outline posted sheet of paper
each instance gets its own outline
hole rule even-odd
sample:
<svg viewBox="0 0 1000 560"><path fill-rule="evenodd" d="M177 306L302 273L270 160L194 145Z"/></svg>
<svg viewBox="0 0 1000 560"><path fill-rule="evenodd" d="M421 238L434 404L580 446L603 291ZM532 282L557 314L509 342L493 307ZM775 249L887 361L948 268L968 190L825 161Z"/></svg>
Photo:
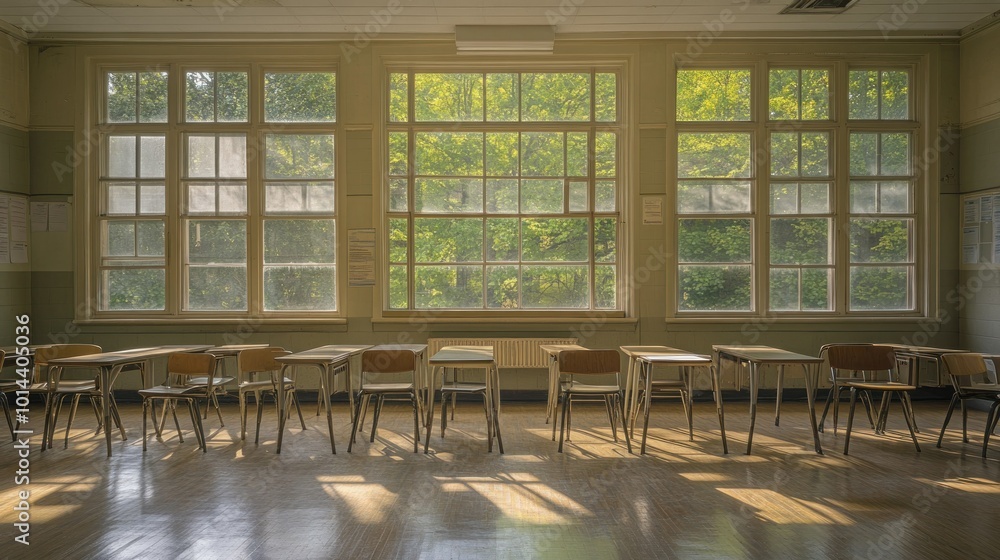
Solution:
<svg viewBox="0 0 1000 560"><path fill-rule="evenodd" d="M55 232L67 231L68 227L69 213L69 203L65 202L53 202L49 203L48 214L48 230Z"/></svg>
<svg viewBox="0 0 1000 560"><path fill-rule="evenodd" d="M35 232L48 230L49 209L49 204L46 202L30 202L30 219L31 231Z"/></svg>
<svg viewBox="0 0 1000 560"><path fill-rule="evenodd" d="M967 246L963 246L963 260L963 264L977 264L979 255L979 249L978 245L974 245L970 246L966 245Z"/></svg>
<svg viewBox="0 0 1000 560"><path fill-rule="evenodd" d="M976 245L980 242L980 226L967 226L963 228L963 240L962 242L963 246Z"/></svg>
<svg viewBox="0 0 1000 560"><path fill-rule="evenodd" d="M992 195L981 196L980 203L980 220L983 222L993 222L993 212L994 214L993 206L994 196Z"/></svg>
<svg viewBox="0 0 1000 560"><path fill-rule="evenodd" d="M659 196L642 196L642 223L645 225L654 225L663 223L663 198Z"/></svg>
<svg viewBox="0 0 1000 560"><path fill-rule="evenodd" d="M375 286L375 228L366 228L364 229L352 229L348 231L348 265L349 287Z"/></svg>

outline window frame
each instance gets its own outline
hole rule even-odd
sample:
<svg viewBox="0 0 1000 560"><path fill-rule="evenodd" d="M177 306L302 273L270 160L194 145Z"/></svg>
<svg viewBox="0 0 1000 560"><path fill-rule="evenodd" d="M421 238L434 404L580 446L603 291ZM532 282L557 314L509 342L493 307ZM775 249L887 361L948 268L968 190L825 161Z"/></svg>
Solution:
<svg viewBox="0 0 1000 560"><path fill-rule="evenodd" d="M461 60L418 63L410 60L385 60L378 82L381 95L381 118L378 159L380 181L375 199L382 231L390 232L389 220L405 219L407 223L407 309L391 308L389 282L391 265L389 232L380 241L379 271L385 281L373 304L373 317L389 321L419 318L424 321L439 319L460 321L486 318L557 322L599 316L604 320L631 317L631 299L624 273L629 254L630 223L627 217L631 198L629 183L631 160L627 155L631 144L628 107L628 74L626 61L568 61L544 62L516 60L504 62L490 61L471 62L464 55ZM529 308L507 309L488 307L486 285L483 286L484 308L417 308L414 294L414 257L413 232L415 220L422 217L473 217L484 219L484 238L487 219L491 217L526 219L537 215L525 212L507 213L417 213L414 208L413 181L416 176L412 163L407 169L407 212L394 211L390 208L389 185L389 137L391 132L406 132L410 158L415 153L414 138L418 132L464 131L485 133L502 132L587 132L592 154L596 134L606 130L617 134L616 211L602 213L594 208L596 185L602 178L595 175L593 162L588 159L588 203L593 210L579 212L568 209L569 199L564 200L564 212L559 214L537 214L538 217L588 217L590 226L587 264L590 287L589 308ZM596 105L592 95L589 121L531 121L518 119L513 121L419 121L415 120L414 75L421 73L551 73L588 73L593 76L599 73L614 73L617 81L616 118L614 122L596 120ZM596 308L595 267L599 265L594 256L595 244L593 223L605 215L617 218L615 274L616 309ZM407 122L391 121L391 75L407 73ZM482 266L489 267L484 247ZM596 84L592 81L592 92L596 95ZM525 262L520 256L514 266ZM570 174L560 178L569 182ZM458 262L441 265L462 265Z"/></svg>
<svg viewBox="0 0 1000 560"><path fill-rule="evenodd" d="M332 72L337 93L341 75L337 58L304 54L285 64L246 55L218 56L103 56L90 59L88 69L91 86L86 88L87 108L83 116L88 141L100 146L85 155L86 172L83 181L82 239L78 270L83 271L78 297L76 319L82 323L121 322L175 323L179 322L230 323L236 320L257 323L298 321L344 323L346 276L341 265L343 220L339 217L345 195L342 183L342 142L341 101L337 100L333 122L264 122L264 74L270 72ZM335 221L337 267L334 282L336 310L265 310L263 299L263 223L267 217L263 205L264 173L264 138L269 133L323 133L334 137L334 213L323 215ZM121 310L104 308L102 298L106 297L102 282L105 213L103 183L107 157L104 143L110 134L163 134L165 138L165 192L164 237L165 301L163 310ZM246 262L247 309L238 311L187 310L187 226L191 220L238 219L246 222ZM245 213L187 214L187 186L193 182L220 183L219 177L187 178L187 138L191 135L222 136L230 134L246 135L246 209ZM109 123L106 116L107 78L109 72L167 71L167 122L158 123ZM210 121L186 121L186 77L188 71L247 72L247 122ZM119 217L138 220L145 215Z"/></svg>

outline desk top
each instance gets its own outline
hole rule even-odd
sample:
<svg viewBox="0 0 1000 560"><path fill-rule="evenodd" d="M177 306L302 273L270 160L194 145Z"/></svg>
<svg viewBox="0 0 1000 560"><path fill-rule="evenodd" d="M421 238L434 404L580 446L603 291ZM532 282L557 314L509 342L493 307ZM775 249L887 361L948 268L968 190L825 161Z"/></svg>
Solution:
<svg viewBox="0 0 1000 560"><path fill-rule="evenodd" d="M896 354L907 354L921 356L930 356L935 358L944 354L955 353L964 353L968 350L947 349L930 347L915 346L911 346L895 344L885 344L893 349Z"/></svg>
<svg viewBox="0 0 1000 560"><path fill-rule="evenodd" d="M586 348L577 344L544 344L539 346L540 349L554 359L557 358L560 352L568 350L586 350Z"/></svg>
<svg viewBox="0 0 1000 560"><path fill-rule="evenodd" d="M202 352L213 347L209 345L164 345L149 347L123 350L86 355L54 359L49 362L50 365L55 365L79 367L103 367L140 362L149 359L184 352Z"/></svg>
<svg viewBox="0 0 1000 560"><path fill-rule="evenodd" d="M391 351L394 350L401 351L408 350L419 356L423 355L425 353L428 346L427 344L380 344L370 348L373 350L387 350Z"/></svg>
<svg viewBox="0 0 1000 560"><path fill-rule="evenodd" d="M665 355L676 354L690 354L683 350L671 347L661 346L621 346L620 348L622 352L628 356L637 358L641 356L649 356L657 354Z"/></svg>
<svg viewBox="0 0 1000 560"><path fill-rule="evenodd" d="M372 347L371 345L327 345L304 351L277 357L274 359L279 362L292 364L296 363L311 364L328 364L348 359L352 356Z"/></svg>
<svg viewBox="0 0 1000 560"><path fill-rule="evenodd" d="M244 350L266 348L270 345L266 343L261 343L259 344L239 344L216 346L207 350L207 352L217 356L234 356Z"/></svg>
<svg viewBox="0 0 1000 560"><path fill-rule="evenodd" d="M681 366L694 365L702 366L713 364L710 356L686 353L637 353L635 356L638 361L652 364Z"/></svg>
<svg viewBox="0 0 1000 560"><path fill-rule="evenodd" d="M459 363L466 363L489 364L494 363L493 346L445 346L429 358L430 365L443 365Z"/></svg>
<svg viewBox="0 0 1000 560"><path fill-rule="evenodd" d="M762 345L713 345L713 350L719 353L753 362L762 363L823 363L823 359L817 357L794 353L789 351Z"/></svg>

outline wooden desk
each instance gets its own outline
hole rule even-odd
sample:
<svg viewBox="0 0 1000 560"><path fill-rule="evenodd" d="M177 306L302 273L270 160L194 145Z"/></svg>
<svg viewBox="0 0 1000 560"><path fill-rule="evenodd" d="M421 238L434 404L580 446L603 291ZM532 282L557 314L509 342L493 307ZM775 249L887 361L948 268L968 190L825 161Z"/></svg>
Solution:
<svg viewBox="0 0 1000 560"><path fill-rule="evenodd" d="M445 346L428 359L428 364L431 370L431 378L428 386L426 436L424 453L428 452L433 420L435 381L437 368L441 368L443 381L443 373L446 368L463 369L485 369L485 391L486 407L489 412L487 426L488 451L492 453L494 436L496 437L500 454L504 453L502 438L499 423L499 383L498 370L491 346Z"/></svg>
<svg viewBox="0 0 1000 560"><path fill-rule="evenodd" d="M565 350L585 350L586 348L577 344L553 344L549 345L539 345L539 348L549 356L549 363L547 393L546 424L552 419L558 406L559 382L560 372L559 374L558 359L559 353Z"/></svg>
<svg viewBox="0 0 1000 560"><path fill-rule="evenodd" d="M108 457L112 456L111 436L110 395L112 385L123 368L130 365L138 365L143 387L147 387L146 372L148 368L152 380L151 359L181 352L201 352L212 347L211 345L165 345L151 347L94 354L64 358L54 359L49 362L49 366L65 368L77 367L99 369L102 398L102 410ZM124 427L121 432L124 438Z"/></svg>
<svg viewBox="0 0 1000 560"><path fill-rule="evenodd" d="M920 360L934 361L936 365L936 386L938 387L951 384L942 379L943 363L943 355L951 353L964 353L968 350L961 350L891 344L885 344L893 349L897 359L897 367L899 361L906 361L908 368L908 376L907 383L916 387L922 386L920 382Z"/></svg>
<svg viewBox="0 0 1000 560"><path fill-rule="evenodd" d="M336 454L330 398L332 393L333 379L336 370L342 368L346 375L347 390L349 397L351 418L353 418L354 400L351 388L350 358L371 347L371 345L328 345L304 351L274 358L282 365L278 378L283 379L287 370L294 366L305 365L317 367L320 371L320 391L323 403L326 409L332 453ZM285 383L278 383L277 395L279 419L279 427L276 452L280 454L286 418Z"/></svg>
<svg viewBox="0 0 1000 560"><path fill-rule="evenodd" d="M420 412L421 422L426 425L426 416L423 409L425 398L425 393L430 383L426 361L427 344L380 344L369 349L376 350L403 351L409 351L414 353L418 370L415 374L414 382L418 397L417 401L420 408Z"/></svg>
<svg viewBox="0 0 1000 560"><path fill-rule="evenodd" d="M685 351L671 347L661 346L620 346L621 351L627 355L629 360L625 378L626 384L624 393L625 413L627 418L631 419L634 415L638 402L637 382L639 374L639 370L637 367L637 359L638 355L668 354L688 354Z"/></svg>
<svg viewBox="0 0 1000 560"><path fill-rule="evenodd" d="M723 359L733 361L738 367L742 364L747 365L749 370L749 385L751 401L750 410L750 423L746 453L750 455L754 429L759 385L760 365L778 365L778 383L775 424L778 425L784 369L786 365L799 365L803 366L807 395L808 408L816 453L823 454L819 436L815 412L815 391L818 380L819 368L824 359L791 352L771 347L758 345L735 346L725 345L714 345L713 350L716 360L717 375L721 375Z"/></svg>
<svg viewBox="0 0 1000 560"><path fill-rule="evenodd" d="M657 366L679 367L681 374L681 382L688 395L684 404L689 430L689 439L693 441L693 410L692 406L693 378L691 374L691 369L708 367L712 381L714 397L716 404L724 453L728 453L728 447L725 432L723 407L720 386L713 360L709 356L686 353L682 351L665 352L661 350L657 350L646 352L632 348L632 353L637 363L637 369L642 371L645 383L643 404L644 408L644 419L642 440L640 448L640 454L645 454L645 450L648 430L648 423L652 397L652 367Z"/></svg>

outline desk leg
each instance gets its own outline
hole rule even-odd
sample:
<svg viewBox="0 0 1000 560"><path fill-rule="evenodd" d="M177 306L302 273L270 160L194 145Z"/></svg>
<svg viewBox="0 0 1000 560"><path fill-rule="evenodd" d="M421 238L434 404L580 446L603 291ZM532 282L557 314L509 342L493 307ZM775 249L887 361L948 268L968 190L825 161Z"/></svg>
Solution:
<svg viewBox="0 0 1000 560"><path fill-rule="evenodd" d="M640 448L640 455L645 454L646 445L648 430L649 415L651 406L651 364L644 362L640 362L637 366L642 368L645 381L645 388L643 401L644 413L643 433Z"/></svg>
<svg viewBox="0 0 1000 560"><path fill-rule="evenodd" d="M284 364L279 371L278 377L277 390L278 426L277 444L276 453L280 454L282 444L286 413L285 404L286 399L284 377L285 379L285 372L291 367L287 364ZM258 407L261 405L258 402Z"/></svg>
<svg viewBox="0 0 1000 560"><path fill-rule="evenodd" d="M815 410L815 392L819 379L819 372L820 366L817 364L803 364L805 376L807 395L808 412L810 419L812 431L814 438L815 449L818 454L823 454L822 448L819 436L818 428Z"/></svg>
<svg viewBox="0 0 1000 560"><path fill-rule="evenodd" d="M102 379L102 414L105 432L107 454L108 458L112 456L111 429L110 396L111 394L110 387L112 380L112 368L108 367L101 367L100 371Z"/></svg>
<svg viewBox="0 0 1000 560"><path fill-rule="evenodd" d="M692 368L687 366L681 368L681 374L685 384L686 389L685 408L689 430L689 441L694 441L693 432L693 385L691 372Z"/></svg>
<svg viewBox="0 0 1000 560"><path fill-rule="evenodd" d="M441 366L431 367L431 373L427 389L426 414L426 421L425 423L427 431L424 449L424 454L428 453L429 445L433 423L434 400L435 383L435 379L438 369L442 369Z"/></svg>
<svg viewBox="0 0 1000 560"><path fill-rule="evenodd" d="M782 401L784 374L784 364L779 364L778 371L776 389L775 423L775 426L779 426L780 418L780 410Z"/></svg>
<svg viewBox="0 0 1000 560"><path fill-rule="evenodd" d="M548 372L547 387L546 423L547 424L552 420L553 410L553 403L554 387L558 387L557 372L558 363L556 357L550 357Z"/></svg>
<svg viewBox="0 0 1000 560"><path fill-rule="evenodd" d="M326 409L327 420L332 453L336 455L336 450L334 436L332 414L332 409L330 399L330 393L332 389L334 381L334 367L330 364L320 365L320 381L323 398L323 403ZM347 387L350 394L350 367L348 360L347 369ZM353 417L353 394L350 403Z"/></svg>
<svg viewBox="0 0 1000 560"><path fill-rule="evenodd" d="M492 382L492 397L493 430L496 436L499 453L504 455L504 450L499 419L500 413L500 399L499 376L498 368L494 363L486 373L491 376Z"/></svg>
<svg viewBox="0 0 1000 560"><path fill-rule="evenodd" d="M635 358L629 355L627 369L626 373L625 384L623 399L624 410L623 429L628 430L631 428L629 420L631 416L633 408L632 397L633 393L636 393L634 377L635 369Z"/></svg>
<svg viewBox="0 0 1000 560"><path fill-rule="evenodd" d="M721 389L721 381L719 378L719 369L714 364L710 366L710 372L713 384L713 388L719 422L724 454L728 454L728 447L725 430L724 421L724 413Z"/></svg>
<svg viewBox="0 0 1000 560"><path fill-rule="evenodd" d="M747 364L749 371L750 397L750 421L747 444L746 454L750 456L751 452L755 423L755 419L758 399L759 377L759 369L757 364L751 362Z"/></svg>

